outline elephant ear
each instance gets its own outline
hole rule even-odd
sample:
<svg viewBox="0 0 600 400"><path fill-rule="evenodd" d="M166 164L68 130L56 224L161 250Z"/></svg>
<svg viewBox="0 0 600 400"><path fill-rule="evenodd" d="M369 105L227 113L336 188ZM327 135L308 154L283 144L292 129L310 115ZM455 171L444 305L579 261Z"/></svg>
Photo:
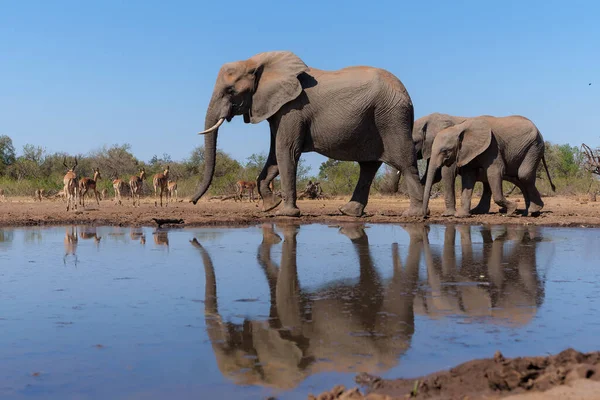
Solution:
<svg viewBox="0 0 600 400"><path fill-rule="evenodd" d="M492 131L488 124L482 121L474 121L470 123L464 123L466 126L461 131L459 135L459 146L457 162L457 166L460 167L466 165L489 148L492 138Z"/></svg>
<svg viewBox="0 0 600 400"><path fill-rule="evenodd" d="M298 57L294 53L286 51L260 53L249 60L257 65L256 73L258 80L256 88L252 98L252 105L250 115L250 122L254 123L258 123L270 117L278 111L282 106L298 97L302 91L302 86L298 79L298 75L309 70L308 66Z"/></svg>

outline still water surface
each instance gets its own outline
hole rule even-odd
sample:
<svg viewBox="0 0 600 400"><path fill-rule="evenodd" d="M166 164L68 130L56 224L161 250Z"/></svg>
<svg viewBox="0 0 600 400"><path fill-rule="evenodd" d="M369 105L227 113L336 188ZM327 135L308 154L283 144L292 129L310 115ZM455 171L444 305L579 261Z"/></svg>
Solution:
<svg viewBox="0 0 600 400"><path fill-rule="evenodd" d="M499 349L507 356L552 354L571 346L584 352L599 349L600 229L589 229L451 225L426 228L418 225L347 225L342 228L322 225L268 225L240 228L211 228L156 231L150 228L74 227L0 230L0 399L135 399L262 398L272 395L282 399L299 399L341 383L352 387L355 374L362 371L389 377L411 377L447 368L473 358L488 357Z"/></svg>

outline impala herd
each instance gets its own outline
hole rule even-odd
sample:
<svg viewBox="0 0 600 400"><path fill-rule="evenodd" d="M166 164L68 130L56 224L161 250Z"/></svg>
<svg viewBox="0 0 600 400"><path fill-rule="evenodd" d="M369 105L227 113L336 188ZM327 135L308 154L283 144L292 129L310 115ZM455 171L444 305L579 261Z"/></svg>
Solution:
<svg viewBox="0 0 600 400"><path fill-rule="evenodd" d="M66 210L77 210L78 204L85 207L85 198L88 193L93 195L98 206L101 200L107 200L109 192L106 188L98 192L98 181L103 179L98 167L93 170L93 177L78 177L75 170L78 164L77 158L74 159L74 164L69 167L65 156L63 164L67 171L63 179L63 190L52 197L57 198L62 197L67 203ZM112 186L114 190L114 200L117 204L122 205L122 196L126 194L128 189L132 200L133 207L140 206L144 182L147 178L145 168L141 168L138 175L131 176L128 182L124 181L117 176L112 179ZM163 194L167 204L173 201L178 202L178 189L177 180L170 180L170 166L167 165L163 172L155 174L152 178L152 183L154 191L154 201L156 208L158 204L158 197L160 197L160 206L163 207ZM251 203L255 200L256 181L250 181L238 180L236 184L235 200L241 200L246 192ZM42 202L42 198L47 197L45 189L35 189L34 200ZM5 200L5 190L0 187L0 202ZM273 182L271 181L268 187L273 191Z"/></svg>

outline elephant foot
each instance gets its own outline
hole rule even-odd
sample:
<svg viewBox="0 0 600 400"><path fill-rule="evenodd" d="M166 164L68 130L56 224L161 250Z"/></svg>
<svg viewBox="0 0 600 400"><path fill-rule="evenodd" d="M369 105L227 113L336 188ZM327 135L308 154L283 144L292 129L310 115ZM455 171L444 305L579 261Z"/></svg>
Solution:
<svg viewBox="0 0 600 400"><path fill-rule="evenodd" d="M408 208L410 209L405 210L402 214L403 217L422 217L424 216L423 209L422 207L412 207L412 206ZM427 214L428 215L429 214L429 210L428 209Z"/></svg>
<svg viewBox="0 0 600 400"><path fill-rule="evenodd" d="M450 216L454 216L456 212L456 210L454 209L447 209L440 215L446 217Z"/></svg>
<svg viewBox="0 0 600 400"><path fill-rule="evenodd" d="M454 215L454 217L459 218L466 218L471 216L472 215L468 212L464 210L458 210Z"/></svg>
<svg viewBox="0 0 600 400"><path fill-rule="evenodd" d="M356 217L360 217L363 215L364 211L364 205L358 202L354 201L351 201L339 208L339 211L343 214L349 216Z"/></svg>
<svg viewBox="0 0 600 400"><path fill-rule="evenodd" d="M274 194L270 194L272 195L263 198L263 212L266 212L272 210L278 206L282 202L282 198Z"/></svg>
<svg viewBox="0 0 600 400"><path fill-rule="evenodd" d="M300 217L301 215L301 210L296 207L288 206L284 206L284 208L276 212L276 215L279 216L296 217Z"/></svg>

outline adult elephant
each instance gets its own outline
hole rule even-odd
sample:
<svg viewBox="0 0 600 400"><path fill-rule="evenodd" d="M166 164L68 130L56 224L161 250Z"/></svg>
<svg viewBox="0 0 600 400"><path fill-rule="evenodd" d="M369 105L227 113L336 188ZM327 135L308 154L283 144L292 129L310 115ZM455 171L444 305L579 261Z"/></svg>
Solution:
<svg viewBox="0 0 600 400"><path fill-rule="evenodd" d="M379 167L384 163L404 172L407 178L411 203L404 215L419 215L422 204L422 185L419 180L415 152L411 137L414 115L411 98L401 81L388 71L370 67L350 67L335 71L326 71L310 68L292 52L277 51L258 54L246 60L224 64L219 71L206 115L205 126L205 152L206 166L203 179L191 201L195 204L209 187L214 175L217 135L220 125L238 115L243 115L245 123L258 123L265 120L269 122L271 137L270 149L267 161L257 180L258 191L263 201L263 212L278 207L281 200L269 187L269 183L280 173L284 207L276 214L287 216L297 216L301 214L296 204L296 169L301 153L314 151L333 159L359 162L360 175L350 202L340 208L341 213L352 216L361 216L367 203L371 184Z"/></svg>
<svg viewBox="0 0 600 400"><path fill-rule="evenodd" d="M507 200L502 191L502 181L506 180L513 183L522 191L525 201L525 216L530 211L534 214L539 213L544 204L535 185L537 170L541 159L553 191L554 189L544 156L545 145L542 135L534 124L528 119L521 116L500 117L483 116L465 120L459 124L447 128L437 134L433 141L424 194L425 199L423 211L427 216L430 191L440 168L455 166L460 169L462 181L462 209L456 212L455 216L462 217L470 215L471 198L474 185L477 180L489 182L492 195L495 203L511 215L516 211L517 204Z"/></svg>
<svg viewBox="0 0 600 400"><path fill-rule="evenodd" d="M309 375L325 372L363 372L379 374L397 365L399 357L409 348L414 332L414 294L417 289L420 262L426 230L423 226L409 226L405 228L411 237L403 267L397 243L391 244L393 272L390 279L384 279L376 268L370 249L367 233L361 225L347 225L339 231L351 240L356 253L359 276L356 282L332 281L312 292L301 286L298 276L298 247L296 238L300 227L287 224L280 227L284 238L281 248L281 261L279 265L272 259L271 248L282 240L269 225L263 225L263 242L258 246L257 260L264 272L269 287L270 310L268 319L246 320L241 324L228 323L222 316L218 308L217 283L214 265L206 249L194 238L190 243L200 251L204 263L206 281L205 302L206 329L213 349L219 370L238 384L267 386L282 389L294 388Z"/></svg>

